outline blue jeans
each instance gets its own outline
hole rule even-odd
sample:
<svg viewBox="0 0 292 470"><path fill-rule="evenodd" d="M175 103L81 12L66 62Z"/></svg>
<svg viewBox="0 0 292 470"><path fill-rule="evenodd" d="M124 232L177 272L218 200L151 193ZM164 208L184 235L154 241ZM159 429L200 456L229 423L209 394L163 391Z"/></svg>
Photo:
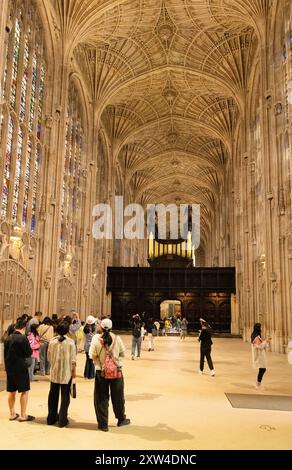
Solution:
<svg viewBox="0 0 292 470"><path fill-rule="evenodd" d="M49 343L44 341L41 341L40 354L40 373L43 375L49 375L50 371L50 365L47 358L47 352Z"/></svg>
<svg viewBox="0 0 292 470"><path fill-rule="evenodd" d="M142 341L142 337L137 338L133 336L132 337L132 354L134 357L136 348L137 345L137 356L140 357L141 347Z"/></svg>
<svg viewBox="0 0 292 470"><path fill-rule="evenodd" d="M32 356L32 363L30 367L28 368L29 376L30 381L33 381L34 379L34 370L35 366L36 358L33 358Z"/></svg>

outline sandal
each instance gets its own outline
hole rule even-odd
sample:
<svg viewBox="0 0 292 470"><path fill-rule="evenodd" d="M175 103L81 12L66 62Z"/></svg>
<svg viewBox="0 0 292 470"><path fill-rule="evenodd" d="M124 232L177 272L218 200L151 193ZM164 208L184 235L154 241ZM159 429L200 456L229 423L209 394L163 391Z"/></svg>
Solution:
<svg viewBox="0 0 292 470"><path fill-rule="evenodd" d="M18 417L19 419L19 415L20 414L16 413L14 418L9 418L9 421L13 421L17 419Z"/></svg>
<svg viewBox="0 0 292 470"><path fill-rule="evenodd" d="M35 420L35 417L30 415L28 415L26 419L19 419L19 422L31 421Z"/></svg>

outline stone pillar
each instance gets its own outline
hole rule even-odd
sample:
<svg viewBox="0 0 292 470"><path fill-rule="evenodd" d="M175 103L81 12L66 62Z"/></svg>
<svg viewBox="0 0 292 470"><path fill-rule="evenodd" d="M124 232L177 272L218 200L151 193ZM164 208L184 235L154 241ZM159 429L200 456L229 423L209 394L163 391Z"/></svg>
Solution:
<svg viewBox="0 0 292 470"><path fill-rule="evenodd" d="M239 321L239 316L237 300L236 296L237 295L232 293L231 296L231 334L237 335L240 334Z"/></svg>
<svg viewBox="0 0 292 470"><path fill-rule="evenodd" d="M37 308L43 311L45 315L51 315L56 312L57 293L59 274L59 256L60 242L62 186L63 182L65 146L66 128L66 117L68 97L69 71L68 58L65 57L59 44L59 46L56 63L52 65L51 93L50 106L48 110L47 122L45 166L45 175L42 206L43 221L42 228L40 228L40 261L38 277L37 296Z"/></svg>
<svg viewBox="0 0 292 470"><path fill-rule="evenodd" d="M92 230L93 224L92 210L97 201L96 201L97 159L97 142L95 126L91 125L93 118L91 118L89 123L88 148L88 154L86 166L83 171L85 200L84 209L84 214L82 222L82 237L84 245L83 247L81 265L82 263L81 283L80 312L84 320L87 315L91 313L91 293L94 280L93 276L93 272L95 268L93 265L94 255L93 251L95 246Z"/></svg>
<svg viewBox="0 0 292 470"><path fill-rule="evenodd" d="M5 29L10 27L7 23L9 6L9 1L7 0L2 0L1 3L0 27L0 42L1 46L0 53L0 78L1 76L0 83L1 84L0 91L0 105L2 105L2 97L3 95L2 84L1 80L4 75L5 64L6 58L6 47L8 36L8 31Z"/></svg>

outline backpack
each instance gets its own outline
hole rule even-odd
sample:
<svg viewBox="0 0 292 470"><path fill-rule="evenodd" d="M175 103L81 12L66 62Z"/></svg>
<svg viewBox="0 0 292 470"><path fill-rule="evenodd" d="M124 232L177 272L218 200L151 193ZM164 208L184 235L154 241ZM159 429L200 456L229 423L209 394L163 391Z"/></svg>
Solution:
<svg viewBox="0 0 292 470"><path fill-rule="evenodd" d="M117 379L122 377L121 371L118 366L112 352L114 348L116 343L117 337L115 336L113 343L110 349L104 346L103 342L102 345L106 350L106 356L104 364L102 371L102 377L106 379Z"/></svg>
<svg viewBox="0 0 292 470"><path fill-rule="evenodd" d="M133 327L132 333L135 338L139 338L141 335L141 327L139 325L135 324L134 329Z"/></svg>

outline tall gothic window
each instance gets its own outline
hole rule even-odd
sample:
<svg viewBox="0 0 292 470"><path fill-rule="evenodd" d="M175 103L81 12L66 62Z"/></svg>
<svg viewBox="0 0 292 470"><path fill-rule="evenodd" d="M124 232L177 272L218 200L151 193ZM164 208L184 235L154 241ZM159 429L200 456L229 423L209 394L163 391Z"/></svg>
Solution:
<svg viewBox="0 0 292 470"><path fill-rule="evenodd" d="M61 219L61 230L60 245L63 250L70 251L77 242L80 235L80 220L81 198L81 167L83 152L83 130L81 112L81 106L76 88L71 83L70 88L67 113L64 168L64 174L62 190Z"/></svg>
<svg viewBox="0 0 292 470"><path fill-rule="evenodd" d="M7 35L5 47L6 61L1 87L3 91L2 100L1 137L0 145L3 164L0 168L1 202L1 218L5 218L14 225L21 226L25 229L35 231L37 227L37 218L39 198L41 157L42 153L43 109L46 69L42 33L35 10L29 2L12 1L9 19L10 31Z"/></svg>

